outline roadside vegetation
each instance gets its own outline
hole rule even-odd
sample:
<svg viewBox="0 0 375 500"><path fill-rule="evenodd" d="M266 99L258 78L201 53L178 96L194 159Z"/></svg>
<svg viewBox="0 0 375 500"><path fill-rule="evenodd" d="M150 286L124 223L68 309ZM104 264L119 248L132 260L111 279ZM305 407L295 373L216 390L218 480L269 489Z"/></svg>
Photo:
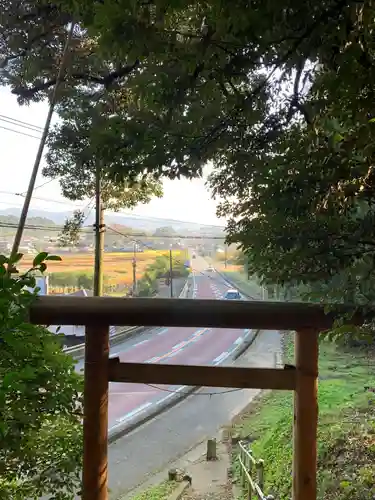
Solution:
<svg viewBox="0 0 375 500"><path fill-rule="evenodd" d="M216 253L211 260L214 267L236 288L245 295L259 299L262 298L262 289L259 280L256 276L248 276L247 270L244 264L244 257L242 253L237 250L233 250L227 253L226 260L223 252Z"/></svg>
<svg viewBox="0 0 375 500"><path fill-rule="evenodd" d="M319 367L320 373L319 388L318 473L318 500L349 500L353 499L372 500L375 489L375 390L374 356L358 350L349 350L323 341L321 345ZM292 392L273 391L260 398L256 403L235 422L232 432L249 441L255 457L265 460L265 482L267 494L272 494L279 500L289 500L291 493L293 402ZM236 449L233 448L233 461L234 477L238 480L238 465L236 461ZM288 362L292 362L292 354L290 346Z"/></svg>
<svg viewBox="0 0 375 500"><path fill-rule="evenodd" d="M93 289L94 276L93 267L93 255L88 253L63 254L60 262L52 262L48 269L50 289L52 293L70 293L83 288L89 290ZM157 292L159 278L168 277L170 265L169 250L147 250L136 254L137 263L136 272L139 288L144 295L149 296ZM132 263L133 253L119 252L108 252L103 255L104 267L103 290L105 294L119 293L125 295L131 286L133 277ZM172 249L172 258L173 277L177 278L187 276L189 272L184 266L187 256L187 250ZM26 255L22 264L22 269L27 269L32 263L32 257Z"/></svg>
<svg viewBox="0 0 375 500"><path fill-rule="evenodd" d="M36 297L36 292L30 291L35 285L34 275L45 271L48 262L57 261L59 257L42 253L36 256L29 271L23 274L15 274L16 266L23 256L19 253L11 263L5 255L0 255L0 413L0 499L7 500L40 498L46 495L52 500L63 500L72 498L72 493L80 488L80 478L82 455L82 440L81 409L82 377L75 372L72 358L64 354L56 336L43 327L28 323L28 308ZM7 275L7 266L12 265L12 276Z"/></svg>
<svg viewBox="0 0 375 500"><path fill-rule="evenodd" d="M153 263L147 266L143 275L138 282L138 296L143 297L147 297L155 295L158 293L159 285L159 280L164 279L166 285L170 285L171 274L173 279L178 278L183 278L188 276L190 271L184 264L183 260L176 261L174 257L172 263L172 271L170 268L170 261L169 256L157 256Z"/></svg>
<svg viewBox="0 0 375 500"><path fill-rule="evenodd" d="M130 500L167 500L169 496L175 489L178 483L171 481L167 480L157 485L150 487L142 492L132 496Z"/></svg>

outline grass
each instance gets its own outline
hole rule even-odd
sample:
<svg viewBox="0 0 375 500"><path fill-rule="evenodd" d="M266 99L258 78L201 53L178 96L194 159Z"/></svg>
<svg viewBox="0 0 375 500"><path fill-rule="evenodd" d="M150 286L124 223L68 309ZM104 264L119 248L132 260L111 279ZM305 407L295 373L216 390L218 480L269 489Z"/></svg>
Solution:
<svg viewBox="0 0 375 500"><path fill-rule="evenodd" d="M221 271L223 275L227 277L229 281L241 291L250 297L259 298L261 297L261 288L256 282L252 280L248 280L246 275L242 272L238 271L231 271L226 270Z"/></svg>
<svg viewBox="0 0 375 500"><path fill-rule="evenodd" d="M177 483L173 481L165 481L155 486L151 487L144 491L135 495L135 496L131 497L131 500L166 500L176 487Z"/></svg>
<svg viewBox="0 0 375 500"><path fill-rule="evenodd" d="M318 500L350 500L354 499L373 500L375 488L375 394L365 390L366 386L375 387L374 359L370 363L368 358L361 353L343 352L328 344L323 343L321 347L320 362L318 451ZM255 457L264 459L266 470L266 489L268 494L272 494L279 500L291 499L292 433L293 409L291 392L275 392L268 394L255 404L248 413L243 415L238 422L234 424L234 432L239 434L243 438L248 437ZM234 476L238 479L238 465L234 459Z"/></svg>
<svg viewBox="0 0 375 500"><path fill-rule="evenodd" d="M212 260L213 265L215 266L217 270L227 277L228 281L233 283L233 285L245 294L255 298L261 298L261 287L257 284L255 280L248 280L242 265L229 264L225 267L224 261L216 259L217 260Z"/></svg>
<svg viewBox="0 0 375 500"><path fill-rule="evenodd" d="M120 284L129 285L132 281L132 265L133 253L118 252L114 253L105 252L103 260L103 272L108 278L109 282ZM76 273L74 272L92 273L94 264L94 255L91 253L73 253L69 254L62 254L62 262L50 261L48 264L48 272L53 273ZM147 266L153 263L158 256L169 256L169 250L149 250L137 253L137 265L136 269L137 279L140 279L143 275ZM172 250L173 262L186 261L186 252L183 250ZM31 267L34 256L30 255L25 255L22 260L21 265L21 270L26 270Z"/></svg>

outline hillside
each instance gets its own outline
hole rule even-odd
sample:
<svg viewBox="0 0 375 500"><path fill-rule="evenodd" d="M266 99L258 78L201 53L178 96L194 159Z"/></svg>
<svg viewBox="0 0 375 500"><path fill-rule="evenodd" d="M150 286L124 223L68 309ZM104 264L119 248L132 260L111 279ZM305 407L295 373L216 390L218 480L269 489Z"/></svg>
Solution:
<svg viewBox="0 0 375 500"><path fill-rule="evenodd" d="M53 227L57 224L50 218L38 216L32 216L27 218L27 224L30 225L40 226ZM0 224L5 225L17 225L19 221L19 216L15 215L5 215L0 212Z"/></svg>
<svg viewBox="0 0 375 500"><path fill-rule="evenodd" d="M116 214L109 214L107 217L107 223L113 225L120 225L146 232L151 234L161 227L170 227L179 234L204 234L212 236L223 236L224 227L179 221L173 219L151 218L130 215ZM45 210L31 209L29 213L28 224L37 219L48 220L51 225L63 225L67 217L72 216L72 211L62 212L54 212ZM0 217L13 217L13 220L18 220L20 213L20 209L16 208L8 208L0 211ZM94 224L94 215L92 212L86 221L87 226ZM49 225L45 223L43 225Z"/></svg>

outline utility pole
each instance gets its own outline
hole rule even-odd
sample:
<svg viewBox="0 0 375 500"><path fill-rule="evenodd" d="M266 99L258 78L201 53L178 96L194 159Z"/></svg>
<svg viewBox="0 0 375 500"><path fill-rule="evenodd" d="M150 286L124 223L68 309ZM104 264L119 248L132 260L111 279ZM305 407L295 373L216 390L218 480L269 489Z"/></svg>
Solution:
<svg viewBox="0 0 375 500"><path fill-rule="evenodd" d="M43 131L34 163L27 191L25 197L16 233L11 252L11 258L15 256L18 252L22 238L30 205L31 200L35 185L44 148L48 134L52 117L57 99L57 93L59 88L68 58L69 48L73 34L75 24L72 20L63 52L61 62L50 102L49 109Z"/></svg>
<svg viewBox="0 0 375 500"><path fill-rule="evenodd" d="M171 248L169 253L170 267L170 272L169 270L170 278L170 297L173 298L173 265L172 254L172 250Z"/></svg>
<svg viewBox="0 0 375 500"><path fill-rule="evenodd" d="M136 271L136 267L137 263L136 254L137 249L136 247L136 243L134 240L133 245L133 259L132 263L133 269L133 297L137 296L136 295L137 288Z"/></svg>
<svg viewBox="0 0 375 500"><path fill-rule="evenodd" d="M96 180L95 195L96 201L95 226L95 251L94 274L94 296L101 296L103 292L103 271L102 267L104 250L104 234L105 230L104 217L104 210L101 197L101 167L97 164L96 171Z"/></svg>

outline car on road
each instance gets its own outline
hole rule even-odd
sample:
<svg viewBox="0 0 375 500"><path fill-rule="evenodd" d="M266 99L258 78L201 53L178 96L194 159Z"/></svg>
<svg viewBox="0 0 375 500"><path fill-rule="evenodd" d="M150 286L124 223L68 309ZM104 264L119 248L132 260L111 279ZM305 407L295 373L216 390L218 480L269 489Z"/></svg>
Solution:
<svg viewBox="0 0 375 500"><path fill-rule="evenodd" d="M214 267L210 265L206 270L208 272L214 272L215 271Z"/></svg>
<svg viewBox="0 0 375 500"><path fill-rule="evenodd" d="M225 300L242 300L242 297L240 293L235 289L228 289L225 294L224 297Z"/></svg>

